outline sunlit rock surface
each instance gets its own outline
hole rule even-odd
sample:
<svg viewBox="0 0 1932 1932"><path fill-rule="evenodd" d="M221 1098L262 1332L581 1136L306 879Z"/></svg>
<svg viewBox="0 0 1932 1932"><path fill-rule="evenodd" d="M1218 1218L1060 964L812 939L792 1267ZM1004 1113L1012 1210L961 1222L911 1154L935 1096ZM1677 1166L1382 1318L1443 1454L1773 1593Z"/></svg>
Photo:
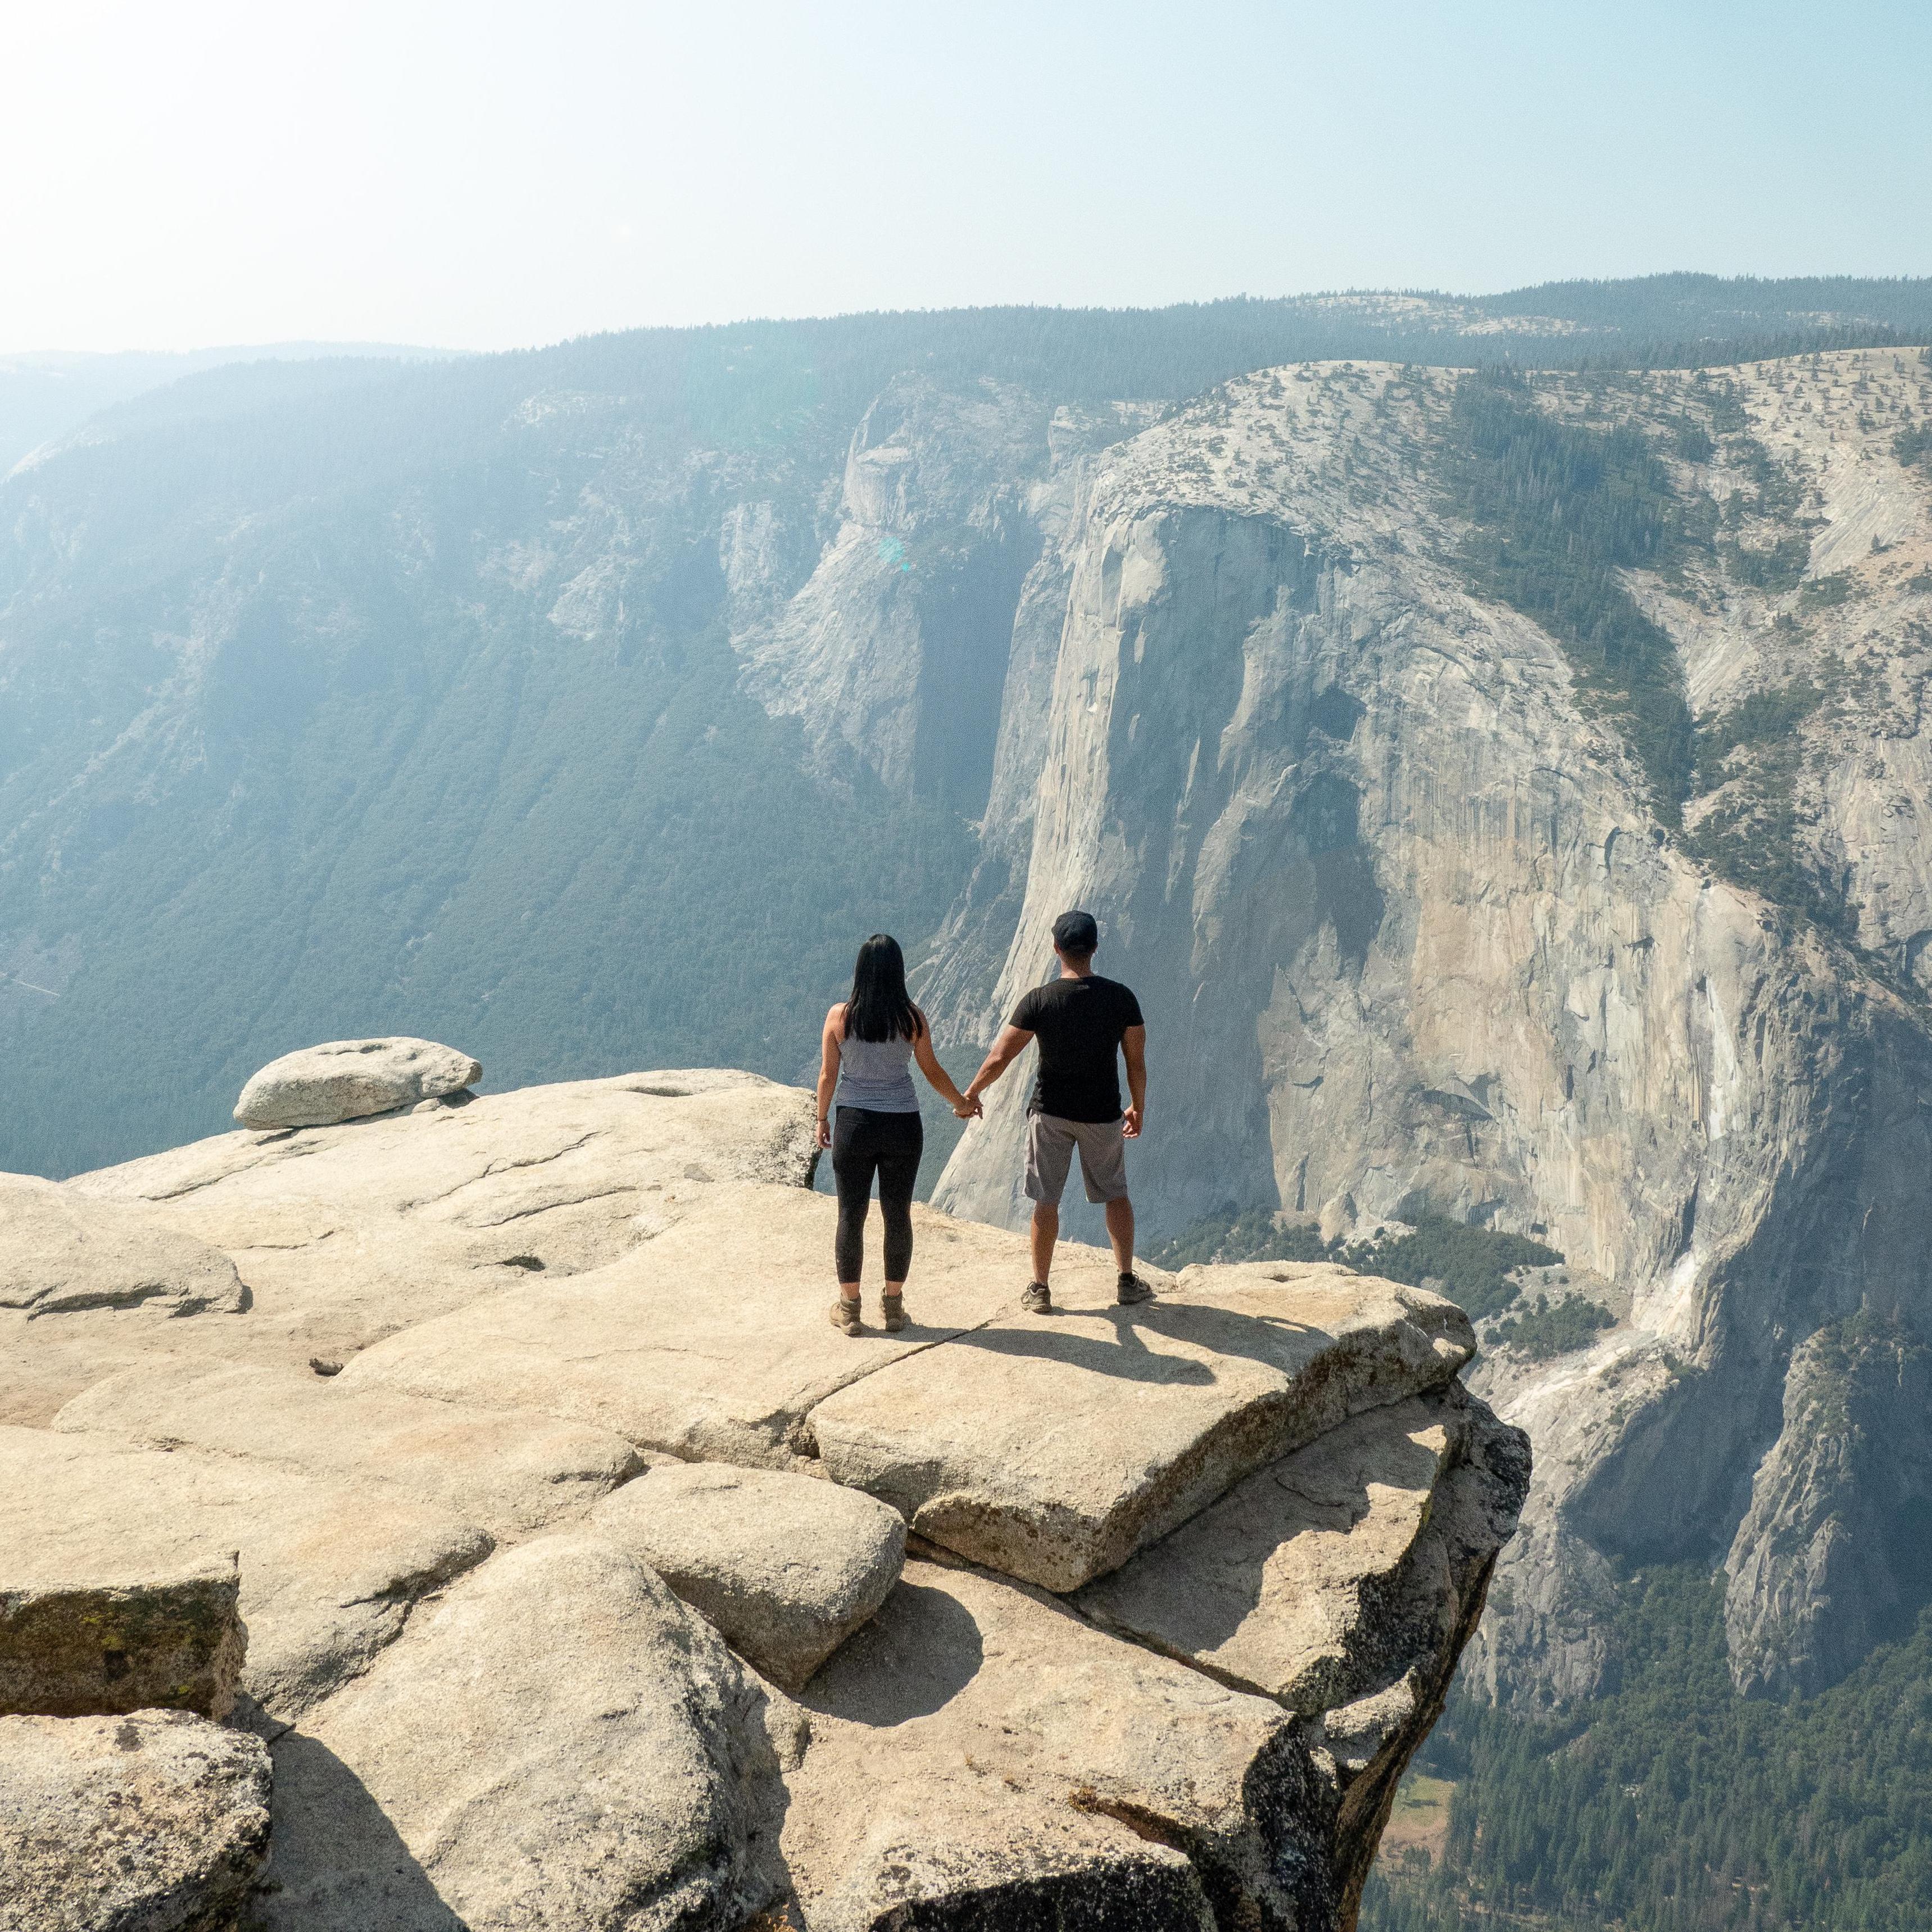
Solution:
<svg viewBox="0 0 1932 1932"><path fill-rule="evenodd" d="M233 1716L271 1749L274 1828L250 1911L286 1932L527 1926L738 1929L762 1912L820 1929L1044 1922L1121 1928L1347 1926L1400 1772L1433 1719L1528 1484L1523 1441L1462 1388L1469 1325L1441 1296L1325 1266L1190 1269L1144 1308L1115 1307L1111 1256L1072 1244L1054 1277L1058 1315L1020 1313L1029 1267L1021 1237L922 1210L908 1329L848 1339L826 1322L833 1204L812 1192L808 1096L743 1076L680 1072L542 1089L283 1136L230 1135L52 1190L78 1208L112 1202L234 1263L249 1306L167 1322L136 1305L16 1318L2 1396L32 1421L0 1428L0 1601L65 1582L111 1591L238 1557L246 1650ZM188 1857L158 1810L148 1864ZM217 1865L252 1877L259 1835ZM1244 1616L1222 1599L1256 1577Z"/></svg>

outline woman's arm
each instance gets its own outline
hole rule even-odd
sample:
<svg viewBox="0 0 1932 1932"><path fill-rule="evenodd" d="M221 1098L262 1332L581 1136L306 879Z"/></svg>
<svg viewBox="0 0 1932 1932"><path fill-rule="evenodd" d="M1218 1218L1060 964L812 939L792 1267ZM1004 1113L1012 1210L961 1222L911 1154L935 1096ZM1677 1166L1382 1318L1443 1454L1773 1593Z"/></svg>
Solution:
<svg viewBox="0 0 1932 1932"><path fill-rule="evenodd" d="M960 1118L970 1118L983 1111L976 1101L968 1101L938 1060L932 1042L930 1028L922 1010L915 1006L914 1009L919 1025L913 1042L914 1056L925 1076Z"/></svg>
<svg viewBox="0 0 1932 1932"><path fill-rule="evenodd" d="M1034 1039L1033 1033L1009 1023L1004 1028L967 1090L966 1098L977 1108L979 1094L998 1080L1004 1072Z"/></svg>
<svg viewBox="0 0 1932 1932"><path fill-rule="evenodd" d="M829 1010L823 1031L821 1066L817 1086L817 1144L820 1149L829 1148L832 1142L829 1116L840 1070L844 1006L842 1002Z"/></svg>

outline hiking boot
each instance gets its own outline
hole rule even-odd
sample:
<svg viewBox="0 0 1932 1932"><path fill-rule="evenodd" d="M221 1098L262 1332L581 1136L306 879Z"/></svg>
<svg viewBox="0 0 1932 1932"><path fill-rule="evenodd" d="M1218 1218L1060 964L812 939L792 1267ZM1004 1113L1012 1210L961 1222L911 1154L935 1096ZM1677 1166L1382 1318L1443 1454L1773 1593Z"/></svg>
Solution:
<svg viewBox="0 0 1932 1932"><path fill-rule="evenodd" d="M842 1297L836 1298L830 1312L831 1324L848 1336L856 1336L863 1334L860 1303L857 1299L848 1300Z"/></svg>
<svg viewBox="0 0 1932 1932"><path fill-rule="evenodd" d="M1050 1291L1046 1283L1036 1282L1029 1285L1024 1292L1021 1304L1023 1312L1042 1315L1052 1311Z"/></svg>
<svg viewBox="0 0 1932 1932"><path fill-rule="evenodd" d="M904 1310L903 1295L886 1294L881 1296L881 1305L884 1328L889 1332L898 1332L907 1328L908 1319Z"/></svg>
<svg viewBox="0 0 1932 1932"><path fill-rule="evenodd" d="M1119 1305L1129 1306L1145 1303L1154 1298L1156 1292L1152 1285L1131 1271L1119 1275L1117 1292L1117 1300Z"/></svg>

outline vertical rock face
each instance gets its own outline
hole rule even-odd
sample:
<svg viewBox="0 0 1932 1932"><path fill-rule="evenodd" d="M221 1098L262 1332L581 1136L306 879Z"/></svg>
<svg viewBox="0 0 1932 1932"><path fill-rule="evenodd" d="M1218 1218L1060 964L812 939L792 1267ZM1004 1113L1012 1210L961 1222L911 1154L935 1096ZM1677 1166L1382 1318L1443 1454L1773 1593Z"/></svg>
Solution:
<svg viewBox="0 0 1932 1932"><path fill-rule="evenodd" d="M1902 1634L1932 1588L1932 1449L1925 1439L1925 1418L1932 1411L1932 1348L1900 1324L1861 1316L1819 1331L1796 1352L1784 1390L1784 1429L1756 1472L1750 1502L1728 1559L1727 1623L1733 1677L1744 1691L1810 1692L1837 1680L1876 1643Z"/></svg>
<svg viewBox="0 0 1932 1932"><path fill-rule="evenodd" d="M873 403L854 433L843 473L836 530L806 583L776 608L746 587L736 602L734 644L744 661L747 686L776 713L798 716L819 756L848 757L902 797L916 790L972 818L986 807L1000 711L1003 658L986 644L1011 629L1015 602L1040 548L1030 487L1047 466L1047 409L1020 390L988 382L962 393L945 393L920 377L903 377ZM728 563L736 562L739 532L757 524L742 514L732 524Z"/></svg>
<svg viewBox="0 0 1932 1932"><path fill-rule="evenodd" d="M1932 476L1893 453L1894 430L1932 404L1932 376L1913 354L1883 351L1603 387L1544 378L1534 405L1552 420L1620 422L1646 439L1686 519L1718 531L1668 571L1626 571L1623 590L1661 630L1707 740L1683 833L1555 637L1477 587L1442 481L1454 460L1454 374L1366 364L1282 370L1240 380L1089 458L1016 621L997 770L1010 778L1004 818L984 828L984 874L957 906L929 983L943 1034L976 1042L1049 968L1051 920L1076 903L1103 919L1102 968L1133 983L1149 1016L1154 1126L1135 1156L1136 1194L1171 1226L1230 1201L1312 1217L1342 1201L1366 1218L1432 1211L1548 1240L1622 1316L1614 1330L1544 1368L1500 1357L1482 1384L1538 1441L1538 1492L1480 1663L1492 1683L1534 1697L1588 1690L1602 1664L1587 1610L1606 1559L1714 1556L1732 1540L1734 1600L1770 1584L1751 1473L1771 1447L1792 1348L1863 1303L1922 1330L1932 1322L1932 1142L1918 1101L1932 1074L1927 1023L1899 988L1920 970L1929 846L1918 835L1918 688L1932 656ZM934 1198L954 1212L1018 1226L1024 1081L1011 1079L958 1146ZM1846 1571L1841 1596L1893 1587Z"/></svg>
<svg viewBox="0 0 1932 1932"><path fill-rule="evenodd" d="M246 1650L246 1633L238 1616L238 1580L235 1558L191 1560L172 1571L162 1564L144 1576L118 1552L102 1549L91 1563L53 1561L34 1577L32 1558L16 1558L0 1586L0 1714L95 1715L157 1708L184 1710L219 1719L230 1712Z"/></svg>

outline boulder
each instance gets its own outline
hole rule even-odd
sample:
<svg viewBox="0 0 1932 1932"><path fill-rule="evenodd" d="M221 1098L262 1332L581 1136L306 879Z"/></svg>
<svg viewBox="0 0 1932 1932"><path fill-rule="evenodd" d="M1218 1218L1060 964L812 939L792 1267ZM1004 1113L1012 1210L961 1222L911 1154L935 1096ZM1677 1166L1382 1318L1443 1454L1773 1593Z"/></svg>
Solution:
<svg viewBox="0 0 1932 1932"><path fill-rule="evenodd" d="M806 1691L813 1742L790 1786L782 1848L808 1932L868 1932L880 1926L1094 1928L1094 1932L1229 1924L1325 1927L1331 1887L1325 1839L1335 1801L1300 1744L1297 1721L1271 1700L1234 1692L1195 1670L1102 1634L1051 1597L968 1569L913 1561L878 1616L830 1660Z"/></svg>
<svg viewBox="0 0 1932 1932"><path fill-rule="evenodd" d="M802 1684L832 1652L877 1610L899 1577L904 1554L904 1526L897 1514L870 1496L800 1474L701 1464L670 1464L606 1498L591 1514L596 1532L647 1563L679 1597L706 1618L736 1651L768 1678L789 1689Z"/></svg>
<svg viewBox="0 0 1932 1932"><path fill-rule="evenodd" d="M1024 1238L914 1209L917 1246L907 1330L848 1337L828 1323L836 1202L801 1189L717 1184L698 1190L675 1224L611 1266L535 1291L523 1282L365 1350L345 1371L342 1381L484 1406L523 1406L595 1423L644 1448L693 1459L784 1468L812 1455L814 1413L829 1394L982 1324L1012 1318L1030 1269ZM1105 1251L1070 1246L1063 1267L1070 1292L1112 1297L1116 1274Z"/></svg>
<svg viewBox="0 0 1932 1932"><path fill-rule="evenodd" d="M23 1310L28 1319L88 1310L140 1308L170 1316L239 1312L248 1299L232 1262L225 1254L146 1212L117 1202L99 1200L32 1177L0 1175L0 1309Z"/></svg>
<svg viewBox="0 0 1932 1932"><path fill-rule="evenodd" d="M644 1466L628 1444L604 1430L525 1411L482 1411L393 1393L350 1387L303 1370L173 1360L128 1369L96 1384L59 1411L53 1426L161 1449L187 1446L376 1488L446 1508L500 1536L514 1538L580 1513Z"/></svg>
<svg viewBox="0 0 1932 1932"><path fill-rule="evenodd" d="M185 1570L134 1578L117 1554L103 1551L100 1560L113 1580L86 1581L77 1576L38 1586L23 1580L38 1566L36 1556L0 1559L0 1714L32 1714L64 1717L113 1714L150 1708L180 1710L220 1719L231 1709L246 1650L246 1634L239 1614L236 1559L208 1557Z"/></svg>
<svg viewBox="0 0 1932 1932"><path fill-rule="evenodd" d="M577 1533L538 1540L504 1554L457 1586L368 1672L277 1742L273 1859L260 1910L269 1932L504 1931L550 1925L594 1932L734 1932L778 1892L777 1838L785 1798L768 1718L795 1757L798 1723L645 1565L606 1542Z"/></svg>
<svg viewBox="0 0 1932 1932"><path fill-rule="evenodd" d="M325 1126L380 1114L459 1092L482 1078L481 1063L446 1046L413 1038L397 1037L327 1042L284 1055L257 1071L245 1084L234 1111L234 1119L249 1129L271 1130Z"/></svg>
<svg viewBox="0 0 1932 1932"><path fill-rule="evenodd" d="M1427 1521L1441 1481L1463 1450L1467 1416L1459 1391L1406 1400L1360 1414L1247 1478L1220 1500L1119 1570L1082 1589L1076 1600L1082 1612L1118 1633L1193 1662L1225 1682L1273 1696L1298 1712L1318 1714L1384 1688L1400 1663L1405 1630L1388 1611L1401 1572Z"/></svg>
<svg viewBox="0 0 1932 1932"><path fill-rule="evenodd" d="M477 1525L367 1484L356 1487L312 1479L288 1469L184 1449L165 1454L40 1430L0 1428L0 1550L5 1550L5 1586L20 1592L57 1592L181 1574L240 1552L240 1610L249 1634L242 1689L273 1715L287 1719L361 1670L400 1632L415 1602L487 1556L493 1540Z"/></svg>
<svg viewBox="0 0 1932 1932"><path fill-rule="evenodd" d="M230 1932L264 1859L270 1829L268 1754L259 1738L178 1711L144 1710L116 1718L0 1718L0 1932Z"/></svg>
<svg viewBox="0 0 1932 1932"><path fill-rule="evenodd" d="M1050 1316L1009 1314L980 1329L886 1365L818 1402L810 1424L830 1474L892 1503L921 1536L1010 1575L1066 1592L1117 1568L1139 1548L1175 1529L1257 1468L1311 1441L1356 1412L1448 1383L1474 1352L1468 1318L1441 1296L1325 1265L1262 1264L1187 1270L1172 1294L1135 1309L1070 1294Z"/></svg>

